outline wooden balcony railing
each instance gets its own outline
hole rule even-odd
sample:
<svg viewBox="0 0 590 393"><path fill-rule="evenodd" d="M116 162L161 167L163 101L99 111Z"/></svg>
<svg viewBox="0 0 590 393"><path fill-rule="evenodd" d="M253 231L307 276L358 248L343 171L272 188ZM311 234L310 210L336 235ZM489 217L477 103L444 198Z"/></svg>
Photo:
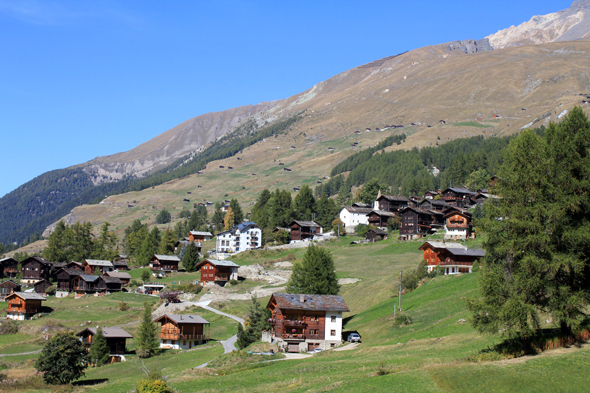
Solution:
<svg viewBox="0 0 590 393"><path fill-rule="evenodd" d="M161 340L162 339L183 340L203 340L207 339L207 335L201 334L187 334L179 332L171 331L162 331L160 335Z"/></svg>
<svg viewBox="0 0 590 393"><path fill-rule="evenodd" d="M281 336L281 338L285 339L294 340L305 340L306 337L305 334L296 334L283 333Z"/></svg>
<svg viewBox="0 0 590 393"><path fill-rule="evenodd" d="M215 281L229 281L229 274L227 275L216 275L215 277Z"/></svg>

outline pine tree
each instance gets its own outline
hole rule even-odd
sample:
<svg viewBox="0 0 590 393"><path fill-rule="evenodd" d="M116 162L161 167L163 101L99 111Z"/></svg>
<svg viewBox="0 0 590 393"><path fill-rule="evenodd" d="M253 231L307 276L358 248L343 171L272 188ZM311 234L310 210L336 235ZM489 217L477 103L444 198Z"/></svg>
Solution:
<svg viewBox="0 0 590 393"><path fill-rule="evenodd" d="M316 214L316 201L310 188L308 185L303 185L300 190L294 199L293 202L294 213L295 219L302 220L312 220L315 212Z"/></svg>
<svg viewBox="0 0 590 393"><path fill-rule="evenodd" d="M175 245L177 239L172 230L166 229L159 243L158 253L165 255L174 255Z"/></svg>
<svg viewBox="0 0 590 393"><path fill-rule="evenodd" d="M229 208L233 211L234 216L234 220L233 225L237 225L243 222L244 215L237 199L231 199Z"/></svg>
<svg viewBox="0 0 590 393"><path fill-rule="evenodd" d="M302 263L295 263L291 277L287 285L287 292L299 294L321 294L334 295L338 294L340 287L337 281L333 259L330 252L319 246L312 244L307 247Z"/></svg>
<svg viewBox="0 0 590 393"><path fill-rule="evenodd" d="M192 241L186 248L186 250L182 259L182 263L184 267L187 272L194 272L199 261L199 256L198 249Z"/></svg>
<svg viewBox="0 0 590 393"><path fill-rule="evenodd" d="M221 205L218 201L215 205L215 209L214 213L212 217L212 222L215 226L215 231L219 232L223 230L224 220L224 214L221 209Z"/></svg>
<svg viewBox="0 0 590 393"><path fill-rule="evenodd" d="M55 262L70 262L68 252L71 234L69 229L61 219L56 225L55 230L50 235L48 239L48 245L43 251L42 255L47 260Z"/></svg>
<svg viewBox="0 0 590 393"><path fill-rule="evenodd" d="M110 350L107 344L106 339L101 328L99 326L94 334L92 343L89 350L89 356L90 362L95 364L95 366L99 367L107 363L109 359Z"/></svg>
<svg viewBox="0 0 590 393"><path fill-rule="evenodd" d="M157 353L159 345L157 326L152 320L151 308L147 301L144 305L144 310L141 323L139 327L136 344L137 348L136 352L139 357L144 358L153 356Z"/></svg>

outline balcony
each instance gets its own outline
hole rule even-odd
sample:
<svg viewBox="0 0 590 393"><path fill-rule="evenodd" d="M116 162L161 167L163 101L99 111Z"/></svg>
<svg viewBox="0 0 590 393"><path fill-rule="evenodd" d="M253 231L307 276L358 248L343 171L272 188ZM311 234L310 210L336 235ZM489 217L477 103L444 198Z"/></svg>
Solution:
<svg viewBox="0 0 590 393"><path fill-rule="evenodd" d="M283 333L281 336L281 338L288 340L297 340L302 341L306 339L306 337L304 334L300 334L294 333L296 334Z"/></svg>
<svg viewBox="0 0 590 393"><path fill-rule="evenodd" d="M215 277L215 281L229 281L229 274L225 274L227 275L216 275Z"/></svg>
<svg viewBox="0 0 590 393"><path fill-rule="evenodd" d="M283 320L283 325L286 326L305 326L308 324L304 321L300 320Z"/></svg>
<svg viewBox="0 0 590 393"><path fill-rule="evenodd" d="M160 339L183 340L202 340L207 339L207 335L201 334L188 334L173 330L163 329L165 330L161 330Z"/></svg>

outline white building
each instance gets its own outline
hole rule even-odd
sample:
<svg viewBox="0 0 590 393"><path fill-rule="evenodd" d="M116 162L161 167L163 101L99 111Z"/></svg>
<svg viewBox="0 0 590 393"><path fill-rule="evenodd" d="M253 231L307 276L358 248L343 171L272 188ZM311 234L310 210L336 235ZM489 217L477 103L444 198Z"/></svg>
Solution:
<svg viewBox="0 0 590 393"><path fill-rule="evenodd" d="M222 232L217 234L216 247L216 252L219 254L224 254L226 253L233 254L248 250L260 248L262 244L262 232L259 226L253 222L247 222L234 226L233 230Z"/></svg>
<svg viewBox="0 0 590 393"><path fill-rule="evenodd" d="M345 229L347 233L353 233L357 225L361 224L368 225L368 218L367 214L373 210L369 207L359 207L345 206L340 212L339 216L340 220L344 223Z"/></svg>

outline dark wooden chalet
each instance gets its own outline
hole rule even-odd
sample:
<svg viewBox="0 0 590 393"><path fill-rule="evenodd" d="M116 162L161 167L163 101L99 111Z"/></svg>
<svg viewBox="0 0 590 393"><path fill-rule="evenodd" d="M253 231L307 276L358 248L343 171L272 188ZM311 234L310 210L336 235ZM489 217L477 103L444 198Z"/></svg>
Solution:
<svg viewBox="0 0 590 393"><path fill-rule="evenodd" d="M471 237L472 233L472 214L467 210L458 207L454 207L446 210L444 215L446 232L445 237L447 239L466 239Z"/></svg>
<svg viewBox="0 0 590 393"><path fill-rule="evenodd" d="M173 255L163 255L155 254L150 260L150 266L151 270L155 273L170 273L174 271L178 271L178 268L180 260L179 256Z"/></svg>
<svg viewBox="0 0 590 393"><path fill-rule="evenodd" d="M0 300L4 300L7 296L15 292L20 292L22 289L21 284L11 280L7 280L0 284Z"/></svg>
<svg viewBox="0 0 590 393"><path fill-rule="evenodd" d="M400 240L409 240L422 237L423 236L432 233L436 230L443 227L444 223L444 216L442 212L434 210L429 210L412 207L407 207L400 212L401 219L400 236Z"/></svg>
<svg viewBox="0 0 590 393"><path fill-rule="evenodd" d="M384 239L387 235L387 231L377 228L372 228L367 231L366 235L366 239L372 242L380 241Z"/></svg>
<svg viewBox="0 0 590 393"><path fill-rule="evenodd" d="M40 294L45 295L46 293L46 289L53 285L48 281L44 279L43 279L39 281L37 281L34 285L33 283L34 291L34 292Z"/></svg>
<svg viewBox="0 0 590 393"><path fill-rule="evenodd" d="M427 191L424 195L425 199L433 199L438 195L438 191Z"/></svg>
<svg viewBox="0 0 590 393"><path fill-rule="evenodd" d="M391 195L381 194L380 189L375 202L375 207L376 209L397 214L403 209L408 206L412 206L412 202L407 198L403 196L397 195Z"/></svg>
<svg viewBox="0 0 590 393"><path fill-rule="evenodd" d="M0 277L5 278L3 277L10 278L16 278L16 275L20 272L18 268L19 261L9 257L7 258L0 259Z"/></svg>
<svg viewBox="0 0 590 393"><path fill-rule="evenodd" d="M160 337L160 347L172 349L189 349L195 346L208 341L209 337L209 333L210 323L198 315L166 314L153 321L161 324Z"/></svg>
<svg viewBox="0 0 590 393"><path fill-rule="evenodd" d="M210 232L196 231L190 231L188 235L189 240L194 242L195 241L201 242L203 241L210 240L213 236Z"/></svg>
<svg viewBox="0 0 590 393"><path fill-rule="evenodd" d="M122 271L126 271L130 270L128 264L129 263L125 260L116 260L112 262L115 270Z"/></svg>
<svg viewBox="0 0 590 393"><path fill-rule="evenodd" d="M128 286L132 278L130 274L125 272L108 272L103 276L108 276L110 277L119 279L121 282L122 286Z"/></svg>
<svg viewBox="0 0 590 393"><path fill-rule="evenodd" d="M22 280L28 284L33 284L38 281L42 279L49 280L51 268L52 264L41 257L34 256L26 259L21 264L22 268L23 276Z"/></svg>
<svg viewBox="0 0 590 393"><path fill-rule="evenodd" d="M318 223L314 221L307 221L295 220L289 224L291 236L291 241L300 241L309 239L313 239L314 236L322 233L322 226Z"/></svg>
<svg viewBox="0 0 590 393"><path fill-rule="evenodd" d="M205 259L197 264L196 269L201 272L201 286L211 282L221 285L225 285L229 280L238 280L238 273L239 265L238 265L228 260Z"/></svg>
<svg viewBox="0 0 590 393"><path fill-rule="evenodd" d="M106 290L106 285L104 285L104 281L100 280L100 276L83 274L81 274L73 278L73 291L75 291L77 296L81 296L85 294L90 294L99 293Z"/></svg>
<svg viewBox="0 0 590 393"><path fill-rule="evenodd" d="M82 264L84 269L85 273L90 275L95 273L97 268L101 275L107 272L114 270L114 266L112 262L105 260L86 259Z"/></svg>
<svg viewBox="0 0 590 393"><path fill-rule="evenodd" d="M84 273L82 269L74 268L62 268L57 274L57 290L61 291L65 291L69 292L73 290L74 286L74 279L80 275Z"/></svg>
<svg viewBox="0 0 590 393"><path fill-rule="evenodd" d="M319 347L323 349L340 345L342 330L342 313L350 311L342 297L338 295L313 295L278 293L273 293L267 307L272 313L271 320L270 341L277 343L288 352L298 352L311 350Z"/></svg>
<svg viewBox="0 0 590 393"><path fill-rule="evenodd" d="M42 308L42 301L47 300L41 295L36 293L14 292L6 297L5 299L8 303L7 318L15 320L26 320L31 318L35 314L40 312Z"/></svg>
<svg viewBox="0 0 590 393"><path fill-rule="evenodd" d="M441 192L441 194L444 201L452 205L463 208L467 208L471 206L471 199L469 199L477 194L464 187L450 187Z"/></svg>
<svg viewBox="0 0 590 393"><path fill-rule="evenodd" d="M383 210L373 210L367 214L368 224L384 230L387 228L387 223L389 219L396 217L396 213L391 212Z"/></svg>
<svg viewBox="0 0 590 393"><path fill-rule="evenodd" d="M442 200L429 199L425 199L417 203L416 207L423 209L431 210L444 211L452 207L452 205L451 205L446 202Z"/></svg>
<svg viewBox="0 0 590 393"><path fill-rule="evenodd" d="M111 277L107 275L103 275L98 279L102 282L99 282L99 288L103 289L102 288L104 282L104 288L105 288L107 292L116 292L121 291L122 287L122 282L119 278L113 277Z"/></svg>
<svg viewBox="0 0 590 393"><path fill-rule="evenodd" d="M107 345L109 348L109 355L122 355L126 353L126 340L134 337L123 329L118 327L106 327L101 329L105 337ZM87 349L92 345L93 339L97 332L97 328L87 328L77 334Z"/></svg>

